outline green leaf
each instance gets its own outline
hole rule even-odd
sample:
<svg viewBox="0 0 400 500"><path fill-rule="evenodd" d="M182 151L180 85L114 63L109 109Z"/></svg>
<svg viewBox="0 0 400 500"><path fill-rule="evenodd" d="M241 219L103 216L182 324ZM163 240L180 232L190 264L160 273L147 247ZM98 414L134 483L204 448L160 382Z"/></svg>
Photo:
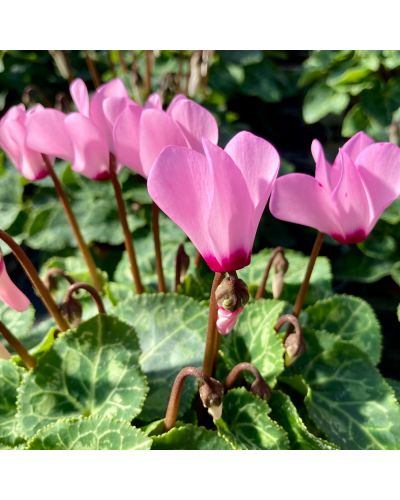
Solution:
<svg viewBox="0 0 400 500"><path fill-rule="evenodd" d="M3 230L7 230L16 219L19 213L22 209L22 198L23 188L20 176L13 172L6 172L1 176L0 189L0 225Z"/></svg>
<svg viewBox="0 0 400 500"><path fill-rule="evenodd" d="M283 371L284 367L283 357L284 353L281 336L275 332L274 326L283 312L285 303L281 301L260 299L253 303L248 304L244 309L243 313L239 317L237 324L234 329L229 335L221 337L221 349L223 353L223 357L229 369L241 362L249 362L255 365L259 370L270 386L275 385L278 375Z"/></svg>
<svg viewBox="0 0 400 500"><path fill-rule="evenodd" d="M219 434L227 440L234 449L262 449L266 450L285 449L289 449L289 443L287 434L281 427L268 416L271 410L266 402L243 388L231 389L224 397L223 402L223 413L222 418L216 421L216 424Z"/></svg>
<svg viewBox="0 0 400 500"><path fill-rule="evenodd" d="M339 114L345 110L349 103L350 97L346 94L338 93L333 89L323 84L316 84L307 93L304 100L303 109L303 117L305 122L310 124L315 123L331 113L335 114Z"/></svg>
<svg viewBox="0 0 400 500"><path fill-rule="evenodd" d="M172 429L168 432L159 436L152 436L153 442L152 449L155 450L231 450L232 448L226 440L214 431L208 430L203 427L199 427L191 424L187 424Z"/></svg>
<svg viewBox="0 0 400 500"><path fill-rule="evenodd" d="M398 449L400 445L400 407L395 398L392 390L366 356L354 345L326 332L308 330L306 335L308 350L298 362L304 369L302 374L309 387L305 401L310 417L332 442L344 449Z"/></svg>
<svg viewBox="0 0 400 500"><path fill-rule="evenodd" d="M385 379L387 383L393 390L397 401L400 402L400 381L393 379L389 378L385 378Z"/></svg>
<svg viewBox="0 0 400 500"><path fill-rule="evenodd" d="M132 420L140 412L147 392L147 384L139 365L139 345L133 328L111 316L101 315L81 324L76 330L67 332L59 337L54 344L53 348L41 357L36 368L25 376L19 394L19 412L18 417L21 428L27 437L31 437L38 429L55 421L62 417L72 417L98 415Z"/></svg>
<svg viewBox="0 0 400 500"><path fill-rule="evenodd" d="M281 299L293 303L296 297L299 288L304 278L309 259L309 257L299 252L291 250L285 250L285 255L289 263L289 267L284 279L284 287ZM319 299L324 298L332 293L331 288L332 273L329 260L325 257L318 257L311 277L309 290L307 294L306 303L312 303ZM255 294L261 280L271 252L271 249L265 249L260 252L252 256L251 264L239 272L240 276L247 284L252 294ZM272 290L273 269L271 270L266 289L269 294Z"/></svg>
<svg viewBox="0 0 400 500"><path fill-rule="evenodd" d="M16 413L17 409L16 403L18 387L22 378L23 370L10 361L0 359L0 448L7 446L13 447L23 442L23 440L17 427Z"/></svg>
<svg viewBox="0 0 400 500"><path fill-rule="evenodd" d="M272 410L271 417L281 425L288 434L291 445L291 449L316 450L329 450L336 449L336 446L316 436L309 431L298 413L296 408L290 399L286 394L280 391L274 391L271 400L268 402Z"/></svg>
<svg viewBox="0 0 400 500"><path fill-rule="evenodd" d="M141 366L148 379L150 391L140 418L146 421L153 420L164 416L173 382L181 369L187 366L201 366L203 357L207 325L208 310L206 306L190 298L173 294L143 294L130 300L118 304L114 312L122 320L133 326L138 336L142 353L140 360ZM186 411L196 391L196 385L193 380L186 380L180 406L180 416Z"/></svg>
<svg viewBox="0 0 400 500"><path fill-rule="evenodd" d="M27 449L34 450L146 450L151 448L151 439L147 437L144 433L132 426L126 421L107 418L96 416L91 416L86 418L61 419L54 423L41 429L28 443Z"/></svg>
<svg viewBox="0 0 400 500"><path fill-rule="evenodd" d="M31 306L26 310L22 312L15 311L2 302L0 302L0 319L9 329L13 334L16 337L20 340L27 349L30 349L36 345L40 340L39 336L32 335L31 331L34 321L35 312L33 307ZM2 336L0 336L0 340L12 353L13 350Z"/></svg>
<svg viewBox="0 0 400 500"><path fill-rule="evenodd" d="M346 255L337 260L335 264L334 271L335 278L341 280L347 280L366 283L371 283L391 274L393 263L391 260L381 260L373 259L365 255L357 248L353 246Z"/></svg>
<svg viewBox="0 0 400 500"><path fill-rule="evenodd" d="M380 326L375 314L370 305L362 299L348 295L335 295L327 299L320 301L306 309L306 324L308 328L315 330L322 330L337 335L343 339L352 343L362 351L366 353L370 359L372 363L376 365L380 361L382 345Z"/></svg>

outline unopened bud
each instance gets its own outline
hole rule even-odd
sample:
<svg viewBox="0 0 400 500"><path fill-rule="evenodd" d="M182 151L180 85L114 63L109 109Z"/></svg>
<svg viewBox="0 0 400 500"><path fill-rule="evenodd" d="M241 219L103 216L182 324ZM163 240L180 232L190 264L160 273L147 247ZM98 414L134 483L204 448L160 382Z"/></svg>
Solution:
<svg viewBox="0 0 400 500"><path fill-rule="evenodd" d="M286 338L284 342L285 352L285 364L287 367L292 365L305 351L305 343L304 338L302 334L294 333L290 333Z"/></svg>
<svg viewBox="0 0 400 500"><path fill-rule="evenodd" d="M221 284L217 287L215 295L218 306L222 307L224 309L232 312L244 307L249 299L249 294L247 286L245 282L235 276L231 275L222 280Z"/></svg>
<svg viewBox="0 0 400 500"><path fill-rule="evenodd" d="M255 379L251 385L250 389L252 393L258 396L262 399L264 399L268 401L271 397L272 396L272 392L270 388L263 378L259 377Z"/></svg>
<svg viewBox="0 0 400 500"><path fill-rule="evenodd" d="M71 297L62 303L59 307L60 313L64 318L72 327L76 327L80 324L82 317L82 306L80 302L76 299Z"/></svg>
<svg viewBox="0 0 400 500"><path fill-rule="evenodd" d="M235 311L227 310L220 306L218 306L216 326L218 331L221 335L226 335L230 333L236 324L239 316L243 310L243 306Z"/></svg>
<svg viewBox="0 0 400 500"><path fill-rule="evenodd" d="M207 408L209 414L216 420L220 418L222 413L222 399L224 391L223 385L217 380L213 378L209 377L205 377L203 382L199 388L199 395L204 407Z"/></svg>
<svg viewBox="0 0 400 500"><path fill-rule="evenodd" d="M284 283L284 277L288 269L289 264L288 261L284 255L283 250L277 254L274 260L274 271L275 273L272 280L272 294L274 299L279 299L283 291Z"/></svg>

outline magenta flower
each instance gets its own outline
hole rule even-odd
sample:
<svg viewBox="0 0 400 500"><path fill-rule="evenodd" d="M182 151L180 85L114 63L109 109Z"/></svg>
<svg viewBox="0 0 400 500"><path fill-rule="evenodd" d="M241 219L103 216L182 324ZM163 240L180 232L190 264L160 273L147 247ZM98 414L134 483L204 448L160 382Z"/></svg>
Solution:
<svg viewBox="0 0 400 500"><path fill-rule="evenodd" d="M4 261L3 255L0 254L0 299L9 306L17 311L21 312L25 310L30 306L30 302L26 296L20 291L12 281L8 275Z"/></svg>
<svg viewBox="0 0 400 500"><path fill-rule="evenodd" d="M364 133L360 131L341 147L334 162L331 166L325 158L321 144L315 139L312 144L312 154L316 164L315 177L299 173L288 174L276 180L271 198L270 207L271 212L276 218L312 227L331 236L340 243L352 244L360 242L367 238L383 212L400 194L400 148L390 143L376 143Z"/></svg>
<svg viewBox="0 0 400 500"><path fill-rule="evenodd" d="M236 324L239 316L245 308L241 307L233 311L228 310L218 305L217 319L216 324L218 332L222 335L226 335L230 333Z"/></svg>
<svg viewBox="0 0 400 500"><path fill-rule="evenodd" d="M248 132L241 132L232 138L224 150L205 138L202 142L203 153L180 146L169 146L162 151L151 170L148 180L148 190L155 203L186 233L209 266L215 272L232 272L247 266L250 262L252 246L260 219L269 197L279 169L279 156L274 147L266 141Z"/></svg>
<svg viewBox="0 0 400 500"><path fill-rule="evenodd" d="M109 178L109 154L115 152L112 132L117 118L123 109L131 102L125 87L121 80L115 79L99 87L90 99L85 83L81 79L76 79L71 83L70 88L71 95L78 111L66 115L54 109L44 109L29 118L27 144L34 150L72 162L72 167L75 171L95 180L102 180Z"/></svg>
<svg viewBox="0 0 400 500"><path fill-rule="evenodd" d="M46 176L48 172L40 153L29 148L27 144L27 122L31 116L41 112L44 108L40 105L35 106L26 112L24 105L20 104L11 108L3 117L0 122L0 146L5 152L15 166L25 178L32 181L39 180Z"/></svg>
<svg viewBox="0 0 400 500"><path fill-rule="evenodd" d="M202 141L203 136L216 144L218 140L218 127L216 121L210 112L200 105L182 95L176 96L169 105L167 111L163 111L160 97L156 94L152 94L143 108L133 103L124 109L116 122L114 132L114 140L117 158L120 162L144 177L148 176L155 160L164 147L171 145L187 147L203 153Z"/></svg>

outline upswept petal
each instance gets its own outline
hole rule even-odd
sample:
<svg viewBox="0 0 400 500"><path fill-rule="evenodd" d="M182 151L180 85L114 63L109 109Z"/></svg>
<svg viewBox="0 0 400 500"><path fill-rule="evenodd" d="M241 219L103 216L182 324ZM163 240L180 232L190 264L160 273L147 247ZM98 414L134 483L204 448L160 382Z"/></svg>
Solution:
<svg viewBox="0 0 400 500"><path fill-rule="evenodd" d="M254 208L247 185L242 173L227 153L221 148L212 143L204 137L203 146L213 177L213 183L215 187L212 200L208 229L213 244L212 255L216 261L210 265L210 258L203 256L213 271L231 271L239 269L249 264L251 255L251 251L257 228L254 223ZM210 189L206 184L203 189Z"/></svg>
<svg viewBox="0 0 400 500"><path fill-rule="evenodd" d="M103 103L103 107L104 117L106 121L107 125L104 129L103 132L106 138L111 152L115 154L114 133L114 128L117 120L122 112L132 101L127 100L126 98L116 97L109 98L105 98Z"/></svg>
<svg viewBox="0 0 400 500"><path fill-rule="evenodd" d="M251 133L245 131L237 134L229 141L225 148L226 153L230 156L240 170L246 182L255 209L254 214L256 226L257 226L272 190L273 184L278 174L280 163L280 158L275 148L267 141Z"/></svg>
<svg viewBox="0 0 400 500"><path fill-rule="evenodd" d="M318 182L327 189L332 189L331 170L332 168L328 161L326 160L323 148L320 142L316 139L314 139L311 146L311 151L316 165L315 172L315 177Z"/></svg>
<svg viewBox="0 0 400 500"><path fill-rule="evenodd" d="M279 219L311 227L328 234L340 232L340 228L337 224L330 198L330 194L315 178L305 174L299 173L295 173L282 176L275 181L269 206L271 212L273 216Z"/></svg>
<svg viewBox="0 0 400 500"><path fill-rule="evenodd" d="M358 132L342 146L341 150L344 152L357 164L357 158L360 153L367 147L376 142L373 139L363 132Z"/></svg>
<svg viewBox="0 0 400 500"><path fill-rule="evenodd" d="M86 85L82 79L78 78L74 79L70 85L70 93L73 101L78 111L85 116L89 118L89 96L88 91Z"/></svg>
<svg viewBox="0 0 400 500"><path fill-rule="evenodd" d="M333 237L342 243L358 243L367 237L368 226L370 218L371 209L367 193L358 168L350 157L340 148L337 158L337 165L341 167L341 177L335 189L332 193L331 198L332 203L336 208L337 219L342 229L341 234L332 234Z"/></svg>
<svg viewBox="0 0 400 500"><path fill-rule="evenodd" d="M189 99L185 98L176 98L168 110L168 114L177 122L182 129L191 147L197 151L203 152L202 143L202 138L205 137L216 145L218 141L218 126L216 121L212 114L204 107Z"/></svg>
<svg viewBox="0 0 400 500"><path fill-rule="evenodd" d="M181 100L185 100L188 98L183 94L178 94L174 96L174 97L171 101L167 109L167 113L170 114L172 113L173 109L177 103L178 104Z"/></svg>
<svg viewBox="0 0 400 500"><path fill-rule="evenodd" d="M184 146L188 145L183 133L179 127L169 115L162 111L154 109L147 109L142 112L140 120L139 135L139 153L143 171L145 176L148 176L155 160L162 150L168 145Z"/></svg>
<svg viewBox="0 0 400 500"><path fill-rule="evenodd" d="M152 93L147 99L144 105L145 110L146 109L155 109L162 110L162 101L161 96L157 93Z"/></svg>
<svg viewBox="0 0 400 500"><path fill-rule="evenodd" d="M118 161L144 177L146 176L142 168L139 153L139 131L140 117L142 113L142 108L135 103L131 102L121 113L115 123L113 131L113 139L116 157Z"/></svg>
<svg viewBox="0 0 400 500"><path fill-rule="evenodd" d="M65 120L65 125L70 136L74 151L73 164L73 169L78 172L92 179L99 180L107 178L109 174L109 151L104 137L88 118L78 113L71 113Z"/></svg>
<svg viewBox="0 0 400 500"><path fill-rule="evenodd" d="M187 235L204 258L210 254L210 244L208 238L208 221L210 214L211 201L213 194L213 176L205 156L185 147L169 146L164 149L156 160L150 172L147 185L149 193L154 201Z"/></svg>
<svg viewBox="0 0 400 500"><path fill-rule="evenodd" d="M0 256L0 299L4 302L9 306L15 310L21 312L25 310L29 307L30 303L29 299L24 295L12 281L9 276L6 269L3 258L4 257Z"/></svg>
<svg viewBox="0 0 400 500"><path fill-rule="evenodd" d="M382 213L392 202L400 196L400 148L394 144L388 143L378 143L370 145L362 151L357 158L357 164L369 197L372 208L372 214L370 222L370 230L374 226Z"/></svg>
<svg viewBox="0 0 400 500"><path fill-rule="evenodd" d="M60 111L53 109L41 109L27 116L26 126L27 132L26 141L29 148L47 155L54 156L68 161L72 161L73 155L73 150L71 142L65 123L66 115Z"/></svg>

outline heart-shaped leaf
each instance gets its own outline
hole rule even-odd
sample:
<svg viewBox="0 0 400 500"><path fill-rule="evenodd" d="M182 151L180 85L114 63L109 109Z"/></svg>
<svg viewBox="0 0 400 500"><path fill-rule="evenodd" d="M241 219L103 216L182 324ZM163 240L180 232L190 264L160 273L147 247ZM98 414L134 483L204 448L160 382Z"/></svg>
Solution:
<svg viewBox="0 0 400 500"><path fill-rule="evenodd" d="M13 447L24 441L17 428L16 411L17 390L23 374L23 370L10 361L0 359L0 448L7 447Z"/></svg>
<svg viewBox="0 0 400 500"><path fill-rule="evenodd" d="M172 429L168 432L159 436L152 436L153 442L152 449L155 450L231 450L232 448L227 441L216 432L197 426L191 424L187 424Z"/></svg>

